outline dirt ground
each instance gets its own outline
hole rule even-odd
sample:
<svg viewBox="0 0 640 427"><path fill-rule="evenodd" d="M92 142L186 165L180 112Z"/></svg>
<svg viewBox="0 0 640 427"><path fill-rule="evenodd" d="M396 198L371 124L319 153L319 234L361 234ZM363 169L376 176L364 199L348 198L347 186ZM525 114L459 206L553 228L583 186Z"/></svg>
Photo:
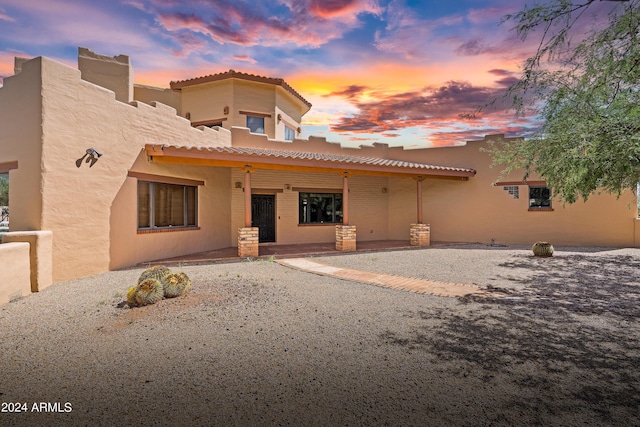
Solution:
<svg viewBox="0 0 640 427"><path fill-rule="evenodd" d="M194 282L189 295L132 310L122 302L127 288L142 270L124 270L57 285L37 294L0 307L0 402L21 402L69 402L74 410L64 413L0 413L0 426L79 425L203 425L258 425L521 426L640 426L640 252L566 253L543 260L518 251L428 250L327 257L322 262L347 265L355 269L393 271L439 280L470 281L489 290L488 295L449 298L416 294L309 274L266 261L182 267ZM418 266L411 273L405 265Z"/></svg>

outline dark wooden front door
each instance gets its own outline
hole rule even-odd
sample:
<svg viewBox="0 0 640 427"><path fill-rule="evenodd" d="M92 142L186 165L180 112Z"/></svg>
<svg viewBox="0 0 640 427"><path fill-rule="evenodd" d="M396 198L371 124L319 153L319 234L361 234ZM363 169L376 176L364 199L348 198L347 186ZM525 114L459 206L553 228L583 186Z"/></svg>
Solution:
<svg viewBox="0 0 640 427"><path fill-rule="evenodd" d="M252 195L252 227L259 227L259 242L275 242L275 195Z"/></svg>

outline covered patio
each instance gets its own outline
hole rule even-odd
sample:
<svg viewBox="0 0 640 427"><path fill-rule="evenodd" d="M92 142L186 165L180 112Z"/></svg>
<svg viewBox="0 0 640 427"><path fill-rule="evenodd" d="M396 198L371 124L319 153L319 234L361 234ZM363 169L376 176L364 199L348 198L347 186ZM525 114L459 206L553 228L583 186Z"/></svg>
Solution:
<svg viewBox="0 0 640 427"><path fill-rule="evenodd" d="M234 181L234 188L243 190L242 203L243 221L237 224L237 248L220 249L201 254L180 258L182 262L222 258L245 257L251 258L298 254L326 253L387 248L421 247L430 245L430 226L424 222L423 207L423 182L428 179L438 179L466 181L476 173L474 169L436 165L383 158L363 157L323 153L291 151L248 147L195 147L149 144L144 148L149 162L164 164L180 164L229 168L241 171L242 179ZM409 241L392 240L385 237L383 241L372 239L368 242L358 240L356 246L356 225L350 222L350 197L358 197L358 193L351 194L351 179L357 176L409 178L415 181L414 217L406 223ZM280 242L271 234L263 241L261 223L255 221L259 207L253 206L253 197L260 194L269 194L271 198L264 209L269 208L269 220L275 230L275 197L282 192L321 193L329 191L341 197L339 215L325 224L335 224L335 242L291 244ZM335 185L298 186L296 182L274 188L273 184L257 188L251 177L261 170L276 171L280 173L317 173L340 177L342 189L338 189ZM300 227L297 209L281 214L289 221L295 221L295 226ZM388 194L386 186L381 193ZM316 221L321 225L325 221Z"/></svg>

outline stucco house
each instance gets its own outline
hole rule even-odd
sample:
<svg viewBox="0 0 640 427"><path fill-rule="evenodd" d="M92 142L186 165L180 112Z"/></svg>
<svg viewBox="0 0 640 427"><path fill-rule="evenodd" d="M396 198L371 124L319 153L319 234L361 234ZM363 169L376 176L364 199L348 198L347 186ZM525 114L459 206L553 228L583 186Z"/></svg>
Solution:
<svg viewBox="0 0 640 427"><path fill-rule="evenodd" d="M490 167L491 157L481 150L492 136L463 146L407 150L379 144L349 149L316 137L301 138L300 123L312 105L283 80L231 71L174 82L167 89L135 85L129 56L102 56L80 47L77 70L43 56L28 60L16 58L15 75L5 78L0 91L0 173L10 173L10 231L4 241L14 241L13 233L50 232L51 282L59 282L159 259L238 245L239 256L256 256L261 245L335 241L338 250L354 250L358 241L411 239L414 245L428 245L432 241L525 244L547 239L558 245L640 246L635 192L618 197L605 194L566 207L554 200L543 180L521 181L521 175L496 183L499 171Z"/></svg>

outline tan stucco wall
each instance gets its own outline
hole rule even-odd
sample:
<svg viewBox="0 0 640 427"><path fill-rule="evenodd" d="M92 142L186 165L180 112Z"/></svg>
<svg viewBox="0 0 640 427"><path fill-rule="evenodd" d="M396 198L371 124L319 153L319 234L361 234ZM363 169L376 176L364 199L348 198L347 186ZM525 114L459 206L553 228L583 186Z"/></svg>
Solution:
<svg viewBox="0 0 640 427"><path fill-rule="evenodd" d="M230 229L231 213L229 201L231 197L230 170L226 168L200 167L189 167L182 165L154 165L153 174L205 181L204 186L198 186L198 224L201 230L195 231L191 230L137 234L137 211L131 207L137 205L137 179L128 177L117 195L111 208L111 269L121 268L140 262L161 259L180 254L187 254L233 246ZM146 162L146 159L139 159L133 169L139 170L144 168L139 163Z"/></svg>
<svg viewBox="0 0 640 427"><path fill-rule="evenodd" d="M0 305L4 304L31 293L31 288L29 256L30 243L22 242L0 244Z"/></svg>
<svg viewBox="0 0 640 427"><path fill-rule="evenodd" d="M113 207L126 207L126 211L135 213L138 198L130 191L132 178L127 178L128 170L157 174L175 174L179 177L203 179L211 183L225 179L213 173L202 176L194 171L186 173L183 168L161 168L147 161L142 151L145 144L170 144L205 147L230 144L230 133L223 129L193 129L188 120L177 116L175 109L161 104L151 105L136 102L129 104L116 101L113 92L80 79L80 72L46 58L39 58L24 63L21 74L6 79L3 93L10 93L0 103L7 113L2 119L3 142L9 140L19 141L14 152L3 150L4 161L19 161L18 169L11 171L10 209L12 213L11 230L51 230L53 234L53 282L94 274L140 260L181 254L186 243L173 243L187 240L195 252L229 245L228 232L220 233L208 225L177 238L180 232L162 233L151 238L147 235L139 235L129 219L118 213L112 217ZM93 148L104 155L91 168L84 162L78 169L76 162L88 148ZM205 185L201 193L204 200L216 200L225 194ZM30 102L20 109L4 107L5 102L13 102L20 107L25 95ZM136 241L133 245L121 244L119 239L129 242ZM42 123L42 135L35 124ZM151 241L150 245L139 243Z"/></svg>
<svg viewBox="0 0 640 427"><path fill-rule="evenodd" d="M150 86L136 84L134 87L134 100L135 100L149 104L155 101L166 105L175 108L178 115L183 116L182 109L181 92L179 91L168 88L161 88Z"/></svg>
<svg viewBox="0 0 640 427"><path fill-rule="evenodd" d="M181 115L189 114L191 122L198 122L219 119L227 119L222 122L222 128L229 129L236 127L246 128L246 114L240 114L240 111L270 115L264 119L265 125L265 133L269 138L283 140L285 123L294 129L299 128L302 116L307 111L302 109L299 101L283 88L270 84L254 82L238 79L227 79L220 81L213 82L182 88L181 93ZM278 114L282 114L282 120L278 122ZM223 113L228 106L228 114ZM143 95L148 98L149 94Z"/></svg>
<svg viewBox="0 0 640 427"><path fill-rule="evenodd" d="M42 98L40 87L42 57L21 63L21 73L4 78L4 85L0 89L0 163L18 161L19 168L9 172L10 185L9 194L11 216L10 230L40 230L42 226L41 210L42 212L41 176L42 128L41 124Z"/></svg>
<svg viewBox="0 0 640 427"><path fill-rule="evenodd" d="M335 241L335 224L313 225L299 225L299 192L293 190L303 188L342 192L343 179L339 174L325 173L293 172L258 170L251 174L252 193L258 193L267 190L280 190L276 193L276 243L283 244L330 242ZM349 179L350 194L349 199L349 224L357 226L357 240L384 240L388 238L387 225L388 217L387 194L382 191L389 184L386 177L354 176ZM244 184L244 172L235 167L231 172L232 216L231 237L236 238L237 229L244 226L244 188L235 188L235 183ZM284 188L289 186L291 190Z"/></svg>
<svg viewBox="0 0 640 427"><path fill-rule="evenodd" d="M38 292L48 287L52 284L53 259L52 254L52 241L53 233L50 231L26 231L22 232L10 232L2 234L2 243L23 242L28 243L30 247L29 254L30 278L32 292Z"/></svg>
<svg viewBox="0 0 640 427"><path fill-rule="evenodd" d="M493 239L500 243L517 244L530 244L538 240L549 240L558 245L573 245L634 246L640 241L635 235L637 210L635 191L630 190L619 198L606 194L592 196L588 201L564 206L554 199L552 212L528 211L528 187L523 185L519 187L520 197L516 201L501 187L493 186L500 174L500 168L490 168L492 157L481 149L487 147L487 141L473 141L464 146L410 150L382 145L357 148L342 148L323 139L311 137L308 141L297 139L292 142L282 142L260 138L241 129L232 129L234 146L261 147L294 151L307 151L370 157L391 158L406 161L476 169L477 174L467 181L426 178L422 185L422 197L424 222L431 224L431 241L472 242L489 242ZM417 184L412 178L390 177L388 181L388 193L379 199L386 200L388 224L386 239L408 239L409 225L417 220ZM358 227L358 239L363 239L362 225L376 220L372 214ZM519 180L523 175L515 173L504 180ZM350 197L357 204L358 193L354 187ZM361 176L363 182L376 182L367 176ZM318 177L318 183L328 178Z"/></svg>
<svg viewBox="0 0 640 427"><path fill-rule="evenodd" d="M635 192L630 190L619 199L612 195L605 194L592 196L586 203L582 201L564 206L556 200L552 201L553 211L528 211L528 186L519 186L519 199L515 200L500 186L492 186L498 179L501 168L490 168L491 156L480 149L487 146L485 141L475 141L461 147L453 147L424 150L408 150L397 157L407 160L420 161L435 164L476 168L477 174L467 182L427 179L423 184L423 205L425 222L431 224L431 237L433 241L480 242L489 243L493 237L498 243L517 244L531 244L538 240L548 240L558 245L573 245L634 246L634 222L637 215ZM504 180L516 180L523 175L514 174ZM407 204L412 198L415 207L415 194L406 196Z"/></svg>
<svg viewBox="0 0 640 427"><path fill-rule="evenodd" d="M298 126L302 119L302 117L308 110L307 105L301 105L299 100L283 87L275 86L275 105L285 114L291 118Z"/></svg>
<svg viewBox="0 0 640 427"><path fill-rule="evenodd" d="M130 59L127 55L120 55L112 57L97 54L86 48L78 48L78 68L80 71L83 79L90 82L113 91L116 99L122 102L129 102L133 100L133 96L134 74Z"/></svg>
<svg viewBox="0 0 640 427"><path fill-rule="evenodd" d="M198 122L226 118L222 125L225 129L229 129L233 126L246 126L246 121L243 119L242 123L235 123L239 118L236 113L236 109L234 106L233 89L234 91L233 80L223 80L225 81L212 82L196 86L183 88L180 92L181 94L182 115L184 116L188 113L192 122ZM229 107L229 114L224 114L224 107Z"/></svg>

